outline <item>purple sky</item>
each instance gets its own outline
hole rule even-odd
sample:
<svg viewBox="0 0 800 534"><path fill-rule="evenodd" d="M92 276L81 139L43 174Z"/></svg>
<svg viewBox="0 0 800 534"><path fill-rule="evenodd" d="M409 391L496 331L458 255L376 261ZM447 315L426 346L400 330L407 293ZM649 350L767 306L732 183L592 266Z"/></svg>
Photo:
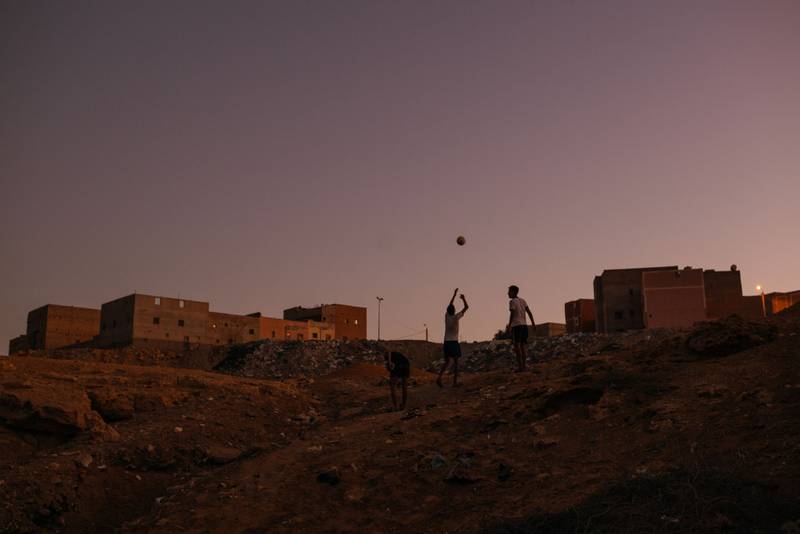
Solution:
<svg viewBox="0 0 800 534"><path fill-rule="evenodd" d="M47 303L93 306L134 291L210 301L214 311L279 315L284 307L334 301L370 307L370 336L376 334L375 295L383 295L383 337L405 337L429 324L432 340L441 338L444 308L455 285L463 289L473 306L462 324L462 340L484 339L506 323L506 285L517 283L539 321L563 321L563 302L592 295L592 277L605 268L669 264L741 269L746 293L760 283L769 291L800 289L798 214L800 180L800 1L548 2L322 2L41 2L0 0L0 245L0 353L6 353L6 340L25 331L26 311ZM454 244L459 233L468 238L465 248Z"/></svg>

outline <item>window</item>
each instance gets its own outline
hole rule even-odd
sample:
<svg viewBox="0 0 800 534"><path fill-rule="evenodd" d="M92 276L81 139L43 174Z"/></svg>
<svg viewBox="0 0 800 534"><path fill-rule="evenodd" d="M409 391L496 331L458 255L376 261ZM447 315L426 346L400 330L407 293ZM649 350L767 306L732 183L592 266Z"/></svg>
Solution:
<svg viewBox="0 0 800 534"><path fill-rule="evenodd" d="M117 324L116 320L113 320L112 323L112 329L115 328L116 328Z"/></svg>
<svg viewBox="0 0 800 534"><path fill-rule="evenodd" d="M618 320L622 320L624 317L624 312L620 311L615 311L614 314L614 318Z"/></svg>
<svg viewBox="0 0 800 534"><path fill-rule="evenodd" d="M271 337L274 338L276 337L276 332L273 330L271 333Z"/></svg>
<svg viewBox="0 0 800 534"><path fill-rule="evenodd" d="M216 339L216 343L219 344L220 344L220 339Z"/></svg>
<svg viewBox="0 0 800 534"><path fill-rule="evenodd" d="M630 296L633 296L634 294L634 289L630 288L629 289L628 291Z"/></svg>
<svg viewBox="0 0 800 534"><path fill-rule="evenodd" d="M153 317L153 324L155 325L159 325L160 323L160 318L158 317Z"/></svg>
<svg viewBox="0 0 800 534"><path fill-rule="evenodd" d="M318 338L318 334L315 332L313 333L312 334L312 338L316 339Z"/></svg>
<svg viewBox="0 0 800 534"><path fill-rule="evenodd" d="M358 321L356 318L354 321L355 326L356 325L358 325Z"/></svg>
<svg viewBox="0 0 800 534"><path fill-rule="evenodd" d="M159 305L161 304L161 300L160 297L155 297L154 299L155 305Z"/></svg>
<svg viewBox="0 0 800 534"><path fill-rule="evenodd" d="M633 309L629 309L629 314L632 319L635 315L635 311Z"/></svg>
<svg viewBox="0 0 800 534"><path fill-rule="evenodd" d="M327 340L331 340L331 336L330 334L326 334L325 339Z"/></svg>
<svg viewBox="0 0 800 534"><path fill-rule="evenodd" d="M217 326L215 323L213 325L212 323L212 328L214 328L214 330Z"/></svg>
<svg viewBox="0 0 800 534"><path fill-rule="evenodd" d="M186 303L182 300L179 300L179 308L184 308L185 304Z"/></svg>
<svg viewBox="0 0 800 534"><path fill-rule="evenodd" d="M168 332L166 334L165 332L165 337L167 338L171 337L170 336Z"/></svg>
<svg viewBox="0 0 800 534"><path fill-rule="evenodd" d="M254 329L249 329L249 333L250 335L254 335L255 333Z"/></svg>
<svg viewBox="0 0 800 534"><path fill-rule="evenodd" d="M180 327L184 327L185 325L185 324L184 320L180 319L182 320L178 320L178 326Z"/></svg>
<svg viewBox="0 0 800 534"><path fill-rule="evenodd" d="M349 319L345 319L345 324L349 324Z"/></svg>
<svg viewBox="0 0 800 534"><path fill-rule="evenodd" d="M101 331L103 331L103 333L106 329L106 324L104 321L101 326Z"/></svg>
<svg viewBox="0 0 800 534"><path fill-rule="evenodd" d="M298 338L299 340L303 340L304 338L303 334L298 334Z"/></svg>
<svg viewBox="0 0 800 534"><path fill-rule="evenodd" d="M231 338L228 339L228 344L233 344L233 339Z"/></svg>
<svg viewBox="0 0 800 534"><path fill-rule="evenodd" d="M184 342L189 342L189 336L184 336Z"/></svg>

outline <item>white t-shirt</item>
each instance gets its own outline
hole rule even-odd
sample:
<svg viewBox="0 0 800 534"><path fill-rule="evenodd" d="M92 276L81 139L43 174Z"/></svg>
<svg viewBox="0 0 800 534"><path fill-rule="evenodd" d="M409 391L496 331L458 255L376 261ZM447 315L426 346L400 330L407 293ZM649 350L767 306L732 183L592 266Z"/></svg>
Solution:
<svg viewBox="0 0 800 534"><path fill-rule="evenodd" d="M464 313L463 311L452 315L445 313L445 332L444 341L458 341L459 335L459 320L463 317Z"/></svg>
<svg viewBox="0 0 800 534"><path fill-rule="evenodd" d="M510 327L519 326L524 326L527 324L526 317L526 312L527 304L525 300L518 297L510 298L509 309L511 312L511 320Z"/></svg>

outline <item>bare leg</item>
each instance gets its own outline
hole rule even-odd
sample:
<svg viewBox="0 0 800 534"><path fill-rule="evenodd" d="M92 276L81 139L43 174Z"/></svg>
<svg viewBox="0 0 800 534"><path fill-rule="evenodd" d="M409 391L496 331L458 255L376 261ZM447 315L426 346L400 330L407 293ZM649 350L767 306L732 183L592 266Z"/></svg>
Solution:
<svg viewBox="0 0 800 534"><path fill-rule="evenodd" d="M450 357L446 355L445 360L445 362L443 363L438 376L436 382L439 387L443 387L442 382L442 377L444 373L447 369L449 365L450 361Z"/></svg>
<svg viewBox="0 0 800 534"><path fill-rule="evenodd" d="M402 383L402 404L401 409L405 409L407 402L407 380L405 377L401 379Z"/></svg>
<svg viewBox="0 0 800 534"><path fill-rule="evenodd" d="M518 367L516 372L521 372L525 370L525 361L523 358L523 347L521 343L514 343L514 351L516 355Z"/></svg>
<svg viewBox="0 0 800 534"><path fill-rule="evenodd" d="M458 382L458 369L459 359L455 357L454 362L454 371L453 386L456 387L459 385Z"/></svg>
<svg viewBox="0 0 800 534"><path fill-rule="evenodd" d="M396 390L395 392L396 384L396 379L394 378L390 378L390 384L391 398L394 411L398 410L398 406L396 396Z"/></svg>
<svg viewBox="0 0 800 534"><path fill-rule="evenodd" d="M520 346L520 350L521 360L522 364L521 367L523 371L526 369L527 363L527 355L526 344L521 342Z"/></svg>

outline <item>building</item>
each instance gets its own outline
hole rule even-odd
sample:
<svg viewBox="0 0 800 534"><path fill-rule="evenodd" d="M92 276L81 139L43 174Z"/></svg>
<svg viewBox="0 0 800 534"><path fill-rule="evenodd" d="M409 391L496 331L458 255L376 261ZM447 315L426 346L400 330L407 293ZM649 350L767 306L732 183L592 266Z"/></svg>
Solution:
<svg viewBox="0 0 800 534"><path fill-rule="evenodd" d="M100 317L100 310L89 308L48 304L29 312L27 318L26 334L13 339L9 347L9 354L25 350L56 349L91 342L99 329Z"/></svg>
<svg viewBox="0 0 800 534"><path fill-rule="evenodd" d="M311 308L305 308L301 306L285 309L283 313L284 320L297 321L311 321L332 324L334 331L334 339L345 340L352 340L367 339L367 308L338 304L324 304Z"/></svg>
<svg viewBox="0 0 800 534"><path fill-rule="evenodd" d="M650 271L676 271L678 266L665 266L663 267L652 267L604 270L602 274L594 277L594 294L596 331L602 333L644 328L643 308L642 273Z"/></svg>
<svg viewBox="0 0 800 534"><path fill-rule="evenodd" d="M681 270L665 271L646 271L642 273L643 316L645 328L657 328L661 327L676 328L690 327L696 322L706 320L706 295L703 270L687 267Z"/></svg>
<svg viewBox="0 0 800 534"><path fill-rule="evenodd" d="M578 299L565 303L565 321L567 333L588 332L595 332L595 304L593 299Z"/></svg>
<svg viewBox="0 0 800 534"><path fill-rule="evenodd" d="M565 334L566 332L566 324L547 322L545 323L539 323L534 327L529 325L528 328L530 337L552 337Z"/></svg>
<svg viewBox="0 0 800 534"><path fill-rule="evenodd" d="M799 303L800 303L800 290L787 292L774 292L764 295L764 310L767 315L775 315L788 308Z"/></svg>

